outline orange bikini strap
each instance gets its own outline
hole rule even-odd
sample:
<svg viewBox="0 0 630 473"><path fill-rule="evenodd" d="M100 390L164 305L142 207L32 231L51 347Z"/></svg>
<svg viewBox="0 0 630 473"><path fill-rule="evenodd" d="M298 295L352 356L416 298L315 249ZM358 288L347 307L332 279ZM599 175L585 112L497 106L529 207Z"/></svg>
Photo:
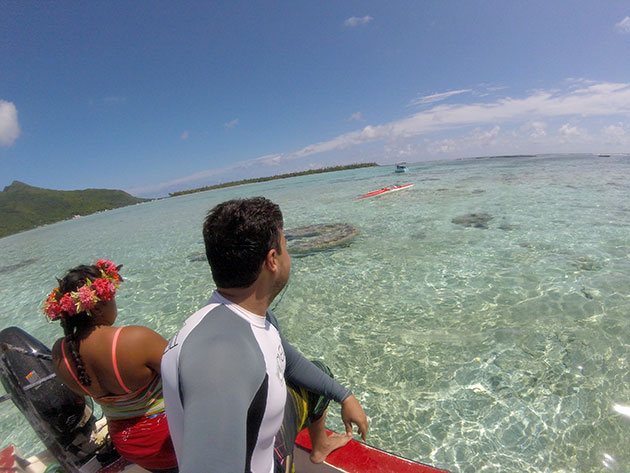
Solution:
<svg viewBox="0 0 630 473"><path fill-rule="evenodd" d="M112 346L112 360L114 372L117 380L119 384L127 394L132 392L124 383L120 374L117 361L116 350L118 338L123 327L119 327L115 332Z"/></svg>
<svg viewBox="0 0 630 473"><path fill-rule="evenodd" d="M66 368L76 382L87 395L93 397L93 396L87 389L79 380L71 367L66 355L65 348L65 338L63 338L61 344L61 349L62 357L65 363Z"/></svg>

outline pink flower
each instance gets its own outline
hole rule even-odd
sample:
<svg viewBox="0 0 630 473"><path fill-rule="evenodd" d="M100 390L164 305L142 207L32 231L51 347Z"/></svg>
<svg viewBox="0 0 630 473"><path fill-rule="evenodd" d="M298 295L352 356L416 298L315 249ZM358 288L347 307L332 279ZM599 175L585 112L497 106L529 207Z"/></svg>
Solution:
<svg viewBox="0 0 630 473"><path fill-rule="evenodd" d="M60 314L62 311L61 307L55 300L47 302L47 303L44 309L44 311L48 318L53 321L58 319L60 318Z"/></svg>
<svg viewBox="0 0 630 473"><path fill-rule="evenodd" d="M94 307L96 300L96 296L94 292L91 287L86 284L78 289L76 293L76 297L78 298L78 303L81 312L92 309Z"/></svg>
<svg viewBox="0 0 630 473"><path fill-rule="evenodd" d="M76 305L70 294L66 292L62 297L59 302L58 306L59 306L61 312L64 312L70 315L76 314Z"/></svg>
<svg viewBox="0 0 630 473"><path fill-rule="evenodd" d="M113 299L116 289L113 283L109 280L105 278L100 278L95 280L92 284L92 286L99 300L104 301L108 301Z"/></svg>
<svg viewBox="0 0 630 473"><path fill-rule="evenodd" d="M116 266L112 261L103 259L99 259L96 263L97 264L94 265L103 271L108 275L113 277L116 273L117 275L117 270Z"/></svg>

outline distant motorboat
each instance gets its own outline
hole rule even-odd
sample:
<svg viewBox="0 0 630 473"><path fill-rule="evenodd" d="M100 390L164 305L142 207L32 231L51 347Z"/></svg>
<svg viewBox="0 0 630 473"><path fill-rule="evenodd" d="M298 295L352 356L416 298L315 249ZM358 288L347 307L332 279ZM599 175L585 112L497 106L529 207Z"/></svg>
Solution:
<svg viewBox="0 0 630 473"><path fill-rule="evenodd" d="M398 173L403 173L408 172L408 167L407 169L406 163L397 163L396 165L395 172Z"/></svg>

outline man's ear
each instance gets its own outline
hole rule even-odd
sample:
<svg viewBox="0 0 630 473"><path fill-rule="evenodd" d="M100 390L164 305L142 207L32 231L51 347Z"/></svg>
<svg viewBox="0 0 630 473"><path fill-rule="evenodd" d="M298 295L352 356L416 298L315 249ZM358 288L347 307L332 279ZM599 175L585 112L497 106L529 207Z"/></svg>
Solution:
<svg viewBox="0 0 630 473"><path fill-rule="evenodd" d="M272 248L268 252L266 256L265 261L264 263L268 270L275 272L277 269L277 265L278 267L277 261L278 253L276 249Z"/></svg>

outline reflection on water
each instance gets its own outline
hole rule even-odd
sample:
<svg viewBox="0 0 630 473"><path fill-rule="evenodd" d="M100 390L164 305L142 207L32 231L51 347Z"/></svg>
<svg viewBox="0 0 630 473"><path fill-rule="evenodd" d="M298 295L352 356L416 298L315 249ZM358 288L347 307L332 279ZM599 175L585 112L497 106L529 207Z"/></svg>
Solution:
<svg viewBox="0 0 630 473"><path fill-rule="evenodd" d="M290 285L275 309L287 337L309 357L323 358L339 379L352 387L371 419L370 443L456 472L629 471L630 389L628 360L630 271L629 157L568 156L511 159L491 159L410 165L402 180L416 185L407 191L357 202L355 196L385 186L403 183L390 166L300 177L168 199L56 224L0 240L0 267L13 269L0 275L3 326L16 323L49 345L62 331L37 313L40 302L60 275L69 267L104 256L125 265L118 303L123 324L146 324L168 336L207 299L212 289L210 273L204 261L201 222L207 210L223 199L263 194L282 205L286 229L343 222L358 230L351 244L294 258ZM40 447L16 409L5 404L0 414L0 437L31 451ZM342 429L336 412L329 416L333 428ZM15 267L31 258L32 265Z"/></svg>

